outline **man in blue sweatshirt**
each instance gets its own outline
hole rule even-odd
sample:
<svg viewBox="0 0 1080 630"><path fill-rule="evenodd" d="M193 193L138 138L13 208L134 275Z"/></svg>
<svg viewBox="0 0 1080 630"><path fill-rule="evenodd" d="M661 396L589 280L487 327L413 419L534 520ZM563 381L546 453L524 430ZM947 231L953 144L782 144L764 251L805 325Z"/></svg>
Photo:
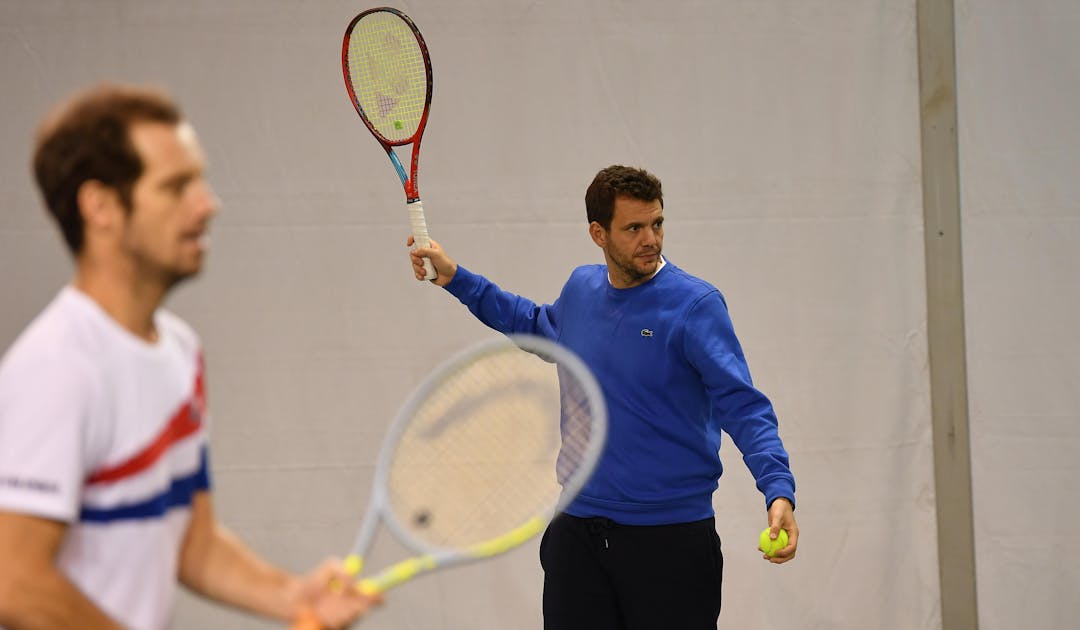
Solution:
<svg viewBox="0 0 1080 630"><path fill-rule="evenodd" d="M773 539L784 529L790 542L767 561L784 564L795 556L799 531L793 514L795 485L771 403L753 384L722 295L710 284L683 271L662 257L663 198L660 180L644 170L617 165L601 170L585 192L590 237L603 250L606 264L575 268L555 303L542 305L508 292L452 261L436 242L410 252L416 278L424 279L423 258L430 258L439 276L432 282L447 289L483 323L505 334L530 333L549 338L575 351L593 371L605 394L610 422L608 443L596 472L577 499L551 523L542 540L540 555L545 574L543 607L546 630L599 630L714 629L720 611L723 559L711 500L723 468L718 455L722 431L732 437L764 498Z"/></svg>

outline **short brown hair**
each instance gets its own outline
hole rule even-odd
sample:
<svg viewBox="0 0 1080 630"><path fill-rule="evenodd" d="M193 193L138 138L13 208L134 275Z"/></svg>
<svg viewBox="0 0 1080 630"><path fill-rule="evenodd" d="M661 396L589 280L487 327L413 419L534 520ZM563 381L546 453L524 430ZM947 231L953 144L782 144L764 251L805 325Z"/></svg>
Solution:
<svg viewBox="0 0 1080 630"><path fill-rule="evenodd" d="M37 131L33 164L34 174L48 210L59 225L69 249L76 254L81 251L84 239L84 226L77 199L79 189L85 181L96 180L116 190L124 207L130 209L132 188L143 170L142 161L130 138L130 128L137 122L159 122L177 125L183 118L176 104L166 95L158 90L129 86L102 84L77 94L59 107L45 119Z"/></svg>
<svg viewBox="0 0 1080 630"><path fill-rule="evenodd" d="M643 201L659 201L662 209L663 205L662 185L659 179L643 169L618 165L613 165L599 171L586 191L585 199L588 222L598 222L605 230L610 230L615 201L618 196L626 196Z"/></svg>

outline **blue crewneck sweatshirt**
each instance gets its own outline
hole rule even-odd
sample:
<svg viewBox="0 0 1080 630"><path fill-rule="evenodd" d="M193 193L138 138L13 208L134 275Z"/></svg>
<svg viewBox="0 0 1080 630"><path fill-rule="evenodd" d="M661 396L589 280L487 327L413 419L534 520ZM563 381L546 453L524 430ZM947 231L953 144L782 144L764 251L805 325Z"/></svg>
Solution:
<svg viewBox="0 0 1080 630"><path fill-rule="evenodd" d="M794 501L794 481L770 401L754 387L723 298L715 287L668 262L651 280L630 289L616 289L609 283L606 265L587 265L574 270L555 303L540 305L507 291L460 266L446 289L461 301L481 322L505 334L527 333L549 338L571 349L592 369L605 395L609 417L608 441L595 474L566 512L579 517L603 516L627 525L659 525L699 520L713 515L712 497L723 469L719 456L722 430L733 438L768 505L779 496Z"/></svg>

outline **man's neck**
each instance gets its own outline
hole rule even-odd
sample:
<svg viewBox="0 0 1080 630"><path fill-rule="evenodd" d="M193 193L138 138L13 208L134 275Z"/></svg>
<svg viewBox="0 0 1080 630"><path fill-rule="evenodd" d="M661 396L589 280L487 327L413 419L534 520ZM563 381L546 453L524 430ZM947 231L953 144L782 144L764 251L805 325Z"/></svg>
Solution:
<svg viewBox="0 0 1080 630"><path fill-rule="evenodd" d="M647 282L656 276L667 263L661 255L657 266L653 273L647 278L636 281L624 278L620 278L618 283L616 283L611 271L612 266L610 260L607 260L608 275L607 275L609 283L613 288L620 289L632 288Z"/></svg>
<svg viewBox="0 0 1080 630"><path fill-rule="evenodd" d="M86 261L80 261L72 285L100 305L103 310L122 327L138 337L150 342L157 342L157 331L154 325L153 315L164 299L167 289L157 282L139 281L133 274L92 264Z"/></svg>

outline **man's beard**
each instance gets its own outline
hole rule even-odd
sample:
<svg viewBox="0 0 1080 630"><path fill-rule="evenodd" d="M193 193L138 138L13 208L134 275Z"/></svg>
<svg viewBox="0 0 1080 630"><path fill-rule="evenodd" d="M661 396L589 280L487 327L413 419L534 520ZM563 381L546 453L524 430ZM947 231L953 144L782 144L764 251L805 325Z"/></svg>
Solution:
<svg viewBox="0 0 1080 630"><path fill-rule="evenodd" d="M140 253L136 256L139 261L137 267L143 269L141 276L145 279L150 279L156 284L164 288L167 293L180 284L199 275L202 268L202 261L194 270L184 270L161 264L153 260L148 256Z"/></svg>
<svg viewBox="0 0 1080 630"><path fill-rule="evenodd" d="M613 262L621 274L632 282L647 279L655 273L660 260L660 248L655 249L656 261L645 271L635 264L635 257L624 258L613 249L609 247L606 251L609 257Z"/></svg>

